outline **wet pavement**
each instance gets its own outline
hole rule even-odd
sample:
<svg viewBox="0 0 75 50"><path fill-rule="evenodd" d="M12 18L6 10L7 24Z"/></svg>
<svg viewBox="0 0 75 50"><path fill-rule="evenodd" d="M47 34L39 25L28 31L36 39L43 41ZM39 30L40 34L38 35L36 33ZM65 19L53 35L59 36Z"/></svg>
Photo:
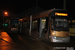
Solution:
<svg viewBox="0 0 75 50"><path fill-rule="evenodd" d="M0 50L20 50L18 49L22 50L20 48L19 49L17 45L16 45L8 34L2 30L0 30Z"/></svg>

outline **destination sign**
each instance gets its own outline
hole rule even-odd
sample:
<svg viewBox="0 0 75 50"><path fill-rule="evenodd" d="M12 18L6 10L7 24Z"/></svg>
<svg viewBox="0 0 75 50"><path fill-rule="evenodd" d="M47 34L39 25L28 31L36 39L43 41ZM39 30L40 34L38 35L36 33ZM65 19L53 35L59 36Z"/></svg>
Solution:
<svg viewBox="0 0 75 50"><path fill-rule="evenodd" d="M58 16L68 16L68 14L67 13L63 13L55 12L55 15Z"/></svg>

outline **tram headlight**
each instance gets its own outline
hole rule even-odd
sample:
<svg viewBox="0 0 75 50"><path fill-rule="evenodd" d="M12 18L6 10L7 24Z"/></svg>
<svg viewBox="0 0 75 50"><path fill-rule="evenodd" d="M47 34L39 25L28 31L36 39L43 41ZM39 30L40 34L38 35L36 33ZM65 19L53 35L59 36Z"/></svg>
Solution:
<svg viewBox="0 0 75 50"><path fill-rule="evenodd" d="M53 35L55 35L54 31L52 34Z"/></svg>
<svg viewBox="0 0 75 50"><path fill-rule="evenodd" d="M53 34L51 35L55 35L55 31L51 33Z"/></svg>
<svg viewBox="0 0 75 50"><path fill-rule="evenodd" d="M54 37L53 35L53 39L56 39L55 35Z"/></svg>

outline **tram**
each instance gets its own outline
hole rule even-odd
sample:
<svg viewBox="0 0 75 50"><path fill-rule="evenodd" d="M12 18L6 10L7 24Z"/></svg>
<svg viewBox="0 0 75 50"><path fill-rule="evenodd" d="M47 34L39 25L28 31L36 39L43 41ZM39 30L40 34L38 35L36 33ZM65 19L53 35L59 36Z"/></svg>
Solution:
<svg viewBox="0 0 75 50"><path fill-rule="evenodd" d="M9 28L10 32L15 33L21 33L22 31L22 24L23 20L18 18L13 18L9 20Z"/></svg>
<svg viewBox="0 0 75 50"><path fill-rule="evenodd" d="M70 33L69 33L69 22L68 22L68 14L66 10L63 10L63 9L51 9L51 10L48 10L32 15L32 18L28 17L25 18L26 21L24 22L25 25L24 27L27 26L28 27L27 30L25 32L29 33L29 35L37 38L46 39L52 42L70 42ZM29 30L27 31L27 30ZM28 24L29 23L29 24ZM27 25L26 24L27 24ZM29 32L28 31L29 31ZM31 31L31 32L30 32Z"/></svg>
<svg viewBox="0 0 75 50"><path fill-rule="evenodd" d="M19 24L18 19L11 19L10 25L11 24L10 30L13 32L18 32L18 26Z"/></svg>

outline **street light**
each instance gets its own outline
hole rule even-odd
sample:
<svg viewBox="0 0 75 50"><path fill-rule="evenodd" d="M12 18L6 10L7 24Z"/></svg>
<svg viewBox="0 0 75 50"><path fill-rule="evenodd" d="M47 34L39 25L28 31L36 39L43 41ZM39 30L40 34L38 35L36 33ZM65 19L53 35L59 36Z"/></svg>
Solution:
<svg viewBox="0 0 75 50"><path fill-rule="evenodd" d="M7 12L4 13L7 14Z"/></svg>
<svg viewBox="0 0 75 50"><path fill-rule="evenodd" d="M3 17L3 30L5 25L4 22L4 16L8 16L8 12L5 11Z"/></svg>
<svg viewBox="0 0 75 50"><path fill-rule="evenodd" d="M4 12L4 16L8 16L8 12Z"/></svg>

